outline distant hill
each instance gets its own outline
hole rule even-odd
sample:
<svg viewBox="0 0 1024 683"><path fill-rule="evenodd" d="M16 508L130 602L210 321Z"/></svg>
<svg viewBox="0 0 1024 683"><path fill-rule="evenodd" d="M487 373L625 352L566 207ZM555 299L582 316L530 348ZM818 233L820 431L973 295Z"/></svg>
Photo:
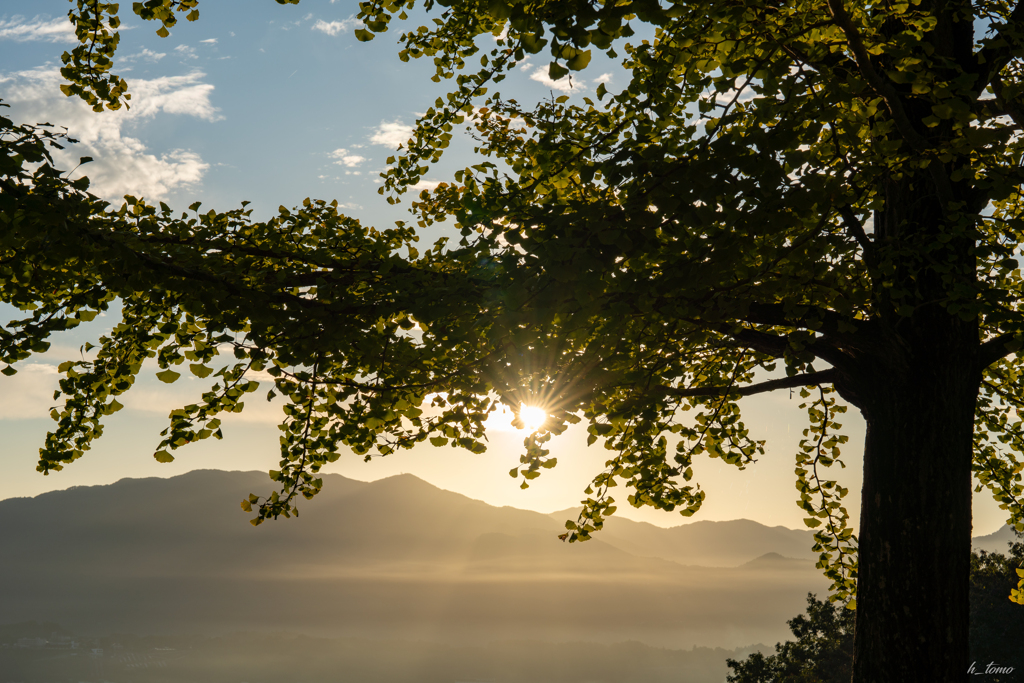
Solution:
<svg viewBox="0 0 1024 683"><path fill-rule="evenodd" d="M600 533L600 539L633 554L648 557L658 557L684 564L707 566L735 567L767 553L775 552L788 557L817 560L818 555L811 550L814 542L812 532L807 530L795 530L780 526L770 527L745 519L726 521L696 521L666 529L648 523L638 522L619 517L610 517ZM553 513L549 516L562 522L577 518L579 507Z"/></svg>
<svg viewBox="0 0 1024 683"><path fill-rule="evenodd" d="M1008 544L1017 540L1017 536L1013 527L1008 525L1001 528L994 533L983 536L976 537L972 539L972 546L975 551L985 550L989 552L995 552L1006 555L1008 551Z"/></svg>
<svg viewBox="0 0 1024 683"><path fill-rule="evenodd" d="M776 569L799 568L803 566L804 561L799 559L786 557L774 552L769 552L741 566L745 569Z"/></svg>
<svg viewBox="0 0 1024 683"><path fill-rule="evenodd" d="M247 493L267 490L265 473L205 471L164 479L126 479L107 486L82 487L0 502L4 552L0 554L0 623L32 620L61 623L77 633L190 633L216 635L237 631L294 631L320 637L422 639L463 644L515 639L614 642L632 639L653 647L737 647L786 639L786 621L803 610L807 591L824 594L828 585L807 558L808 532L766 527L750 521L698 523L672 529L615 519L591 542L568 545L557 540L566 517L493 506L436 488L408 474L366 483L327 474L321 495L300 505L300 517L252 527L237 504ZM765 553L775 553L798 560L764 561Z"/></svg>

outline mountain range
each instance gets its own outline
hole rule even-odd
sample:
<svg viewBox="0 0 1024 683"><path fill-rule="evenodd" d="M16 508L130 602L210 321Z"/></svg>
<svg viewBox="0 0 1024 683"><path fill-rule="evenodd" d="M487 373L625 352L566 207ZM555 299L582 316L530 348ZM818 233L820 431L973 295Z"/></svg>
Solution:
<svg viewBox="0 0 1024 683"><path fill-rule="evenodd" d="M751 651L790 637L786 622L804 610L807 591L824 595L828 585L814 565L811 531L764 526L750 520L696 521L668 529L613 516L591 542L566 545L557 538L579 509L545 514L485 503L439 489L409 474L367 483L326 474L322 494L301 505L301 516L252 527L237 503L249 493L267 490L266 473L205 470L166 479L133 479L0 502L0 681L93 680L138 683L203 683L243 677L251 683L281 681L298 667L309 681L551 681L555 683L634 680L715 683L725 677L725 657L743 658ZM974 548L1004 552L1013 535L1009 527L974 540Z"/></svg>
<svg viewBox="0 0 1024 683"><path fill-rule="evenodd" d="M972 546L974 550L978 551L982 550L1008 555L1008 544L1018 540L1013 526L1005 525L995 532L987 535L972 538Z"/></svg>
<svg viewBox="0 0 1024 683"><path fill-rule="evenodd" d="M0 502L4 552L0 556L0 623L34 620L57 622L79 633L196 633L219 635L239 631L291 631L318 637L399 638L465 644L524 638L550 641L639 642L655 647L737 647L787 638L786 620L803 611L806 592L826 593L827 584L813 565L810 532L768 527L746 520L694 523L667 529L614 517L589 543L565 544L557 539L573 510L549 515L507 507L499 508L435 487L409 474L367 483L327 474L322 494L300 506L301 516L252 527L237 503L248 493L267 489L266 473L204 470L166 479L125 479L107 486L82 487Z"/></svg>

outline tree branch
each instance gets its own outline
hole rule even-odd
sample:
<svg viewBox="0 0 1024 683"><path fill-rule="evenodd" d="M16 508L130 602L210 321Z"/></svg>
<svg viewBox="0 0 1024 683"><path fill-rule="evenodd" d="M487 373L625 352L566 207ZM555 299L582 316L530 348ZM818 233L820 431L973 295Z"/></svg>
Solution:
<svg viewBox="0 0 1024 683"><path fill-rule="evenodd" d="M731 326L720 326L718 331L730 337L741 344L756 351L775 358L781 358L789 344L788 339L784 337L754 330L746 329L734 331Z"/></svg>
<svg viewBox="0 0 1024 683"><path fill-rule="evenodd" d="M799 305L787 310L786 305L779 303L770 304L752 303L744 320L751 323L778 326L802 327L827 334L831 336L840 337L845 334L840 329L841 324L850 327L858 327L863 323L855 318L842 316L833 311L809 305ZM803 312L798 315L792 312L792 308L803 309Z"/></svg>
<svg viewBox="0 0 1024 683"><path fill-rule="evenodd" d="M742 397L764 393L780 389L801 387L834 382L837 372L834 368L826 370L767 381L739 388L732 386L700 387L681 388L665 387L665 393L675 397L716 396L734 395Z"/></svg>
<svg viewBox="0 0 1024 683"><path fill-rule="evenodd" d="M1003 83L997 71L991 79L991 84L996 97L996 103L1013 121L1019 127L1024 127L1024 113L1013 103L1008 100L1004 97Z"/></svg>
<svg viewBox="0 0 1024 683"><path fill-rule="evenodd" d="M981 344L977 355L978 363L978 369L980 370L1011 354L1016 352L1016 349L1011 349L1007 346L1015 340L1015 334L1011 333L1005 333L989 340Z"/></svg>
<svg viewBox="0 0 1024 683"><path fill-rule="evenodd" d="M775 358L782 358L789 346L789 341L787 337L749 329L736 330L731 325L720 325L715 330L731 338L740 344L753 350ZM852 358L832 341L845 336L848 340L852 335L841 335L837 333L818 338L806 347L815 356L835 367L847 367ZM793 321L777 323L781 325L794 325Z"/></svg>
<svg viewBox="0 0 1024 683"><path fill-rule="evenodd" d="M849 206L843 206L838 211L843 223L860 246L864 254L865 262L870 266L874 266L877 261L874 243L870 239L865 232L862 224Z"/></svg>
<svg viewBox="0 0 1024 683"><path fill-rule="evenodd" d="M905 111L900 97L893 86L875 70L860 33L846 11L841 0L828 0L828 6L836 23L842 30L848 41L859 70L871 86L884 100L901 134L913 147L922 149L927 146L926 140L917 132Z"/></svg>
<svg viewBox="0 0 1024 683"><path fill-rule="evenodd" d="M882 98L893 119L900 134L917 153L925 153L929 147L928 141L914 127L904 108L899 94L890 82L875 70L860 33L845 10L842 0L828 0L828 6L837 25L843 32L854 55L854 60L861 74ZM954 196L949 179L939 163L930 163L927 169L941 196L951 201Z"/></svg>

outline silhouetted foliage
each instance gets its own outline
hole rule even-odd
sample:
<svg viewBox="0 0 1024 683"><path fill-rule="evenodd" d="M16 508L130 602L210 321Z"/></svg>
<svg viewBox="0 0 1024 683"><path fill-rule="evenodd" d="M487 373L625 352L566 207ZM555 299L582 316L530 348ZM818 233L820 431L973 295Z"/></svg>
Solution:
<svg viewBox="0 0 1024 683"><path fill-rule="evenodd" d="M844 605L820 600L812 593L807 594L807 615L799 615L787 623L797 640L776 644L776 655L766 656L759 652L740 662L730 659L726 663L735 671L726 679L731 683L766 683L780 681L799 683L846 683L851 679L855 612Z"/></svg>
<svg viewBox="0 0 1024 683"><path fill-rule="evenodd" d="M971 555L970 622L970 641L971 659L978 671L985 671L989 663L1005 666L1013 666L1018 670L1008 676L1001 674L986 674L985 681L1011 681L1024 679L1024 607L1008 600L1006 596L1007 587L1016 585L1019 580L1018 569L1024 566L1024 539L1018 537L1017 541L1008 546L1009 555L982 551Z"/></svg>
<svg viewBox="0 0 1024 683"><path fill-rule="evenodd" d="M855 613L844 606L819 600L809 592L807 612L787 622L796 640L776 644L776 654L767 656L757 651L743 661L727 660L728 666L734 671L726 679L730 683L845 683L851 680ZM1007 591L1018 583L1017 569L1024 566L1024 542L1018 541L1009 545L1009 555L981 551L971 553L970 610L970 648L972 662L977 672L985 672L990 665L1015 668L1012 673L986 673L986 681L1006 681L1021 680L1016 670L1024 670L1024 607L1007 599Z"/></svg>
<svg viewBox="0 0 1024 683"><path fill-rule="evenodd" d="M39 471L57 471L88 451L147 361L159 363L158 379L171 384L187 373L208 382L196 400L173 411L154 458L169 463L179 447L221 435L221 415L238 412L268 374L285 406L276 492L241 501L256 523L296 512L296 502L321 490L320 469L350 451L369 458L426 442L484 452L489 414L532 404L550 415L510 472L524 487L558 462L546 442L579 421L611 452L564 538L585 541L617 507L612 488L623 484L630 504L694 515L706 499L693 466L704 454L742 469L766 451L742 421L741 397L800 387L808 419L794 467L799 501L834 598L857 604L856 676L859 681L953 680L967 669L972 475L1024 530L1024 280L1018 259L1024 235L1024 5L1007 0L895 3L788 0L774 2L507 0L368 0L359 3L357 40L372 40L421 5L433 20L400 35L400 59L430 58L451 91L428 108L384 175L380 190L391 202L413 190L413 221L371 229L317 199L258 223L247 209L183 213L130 196L119 209L100 204L80 187L36 190L22 156L8 143L0 195L0 299L31 313L0 331L0 373L47 347L49 336L121 303L121 320L80 358L62 363L55 427L40 450ZM79 44L63 58L64 92L100 109L127 105L127 83L110 70L119 39L119 3L76 0L70 14ZM531 59L546 61L553 81L587 68L593 57L624 60L612 91L602 82L590 98L565 95L525 107L491 89ZM859 534L854 536L837 472L842 465L841 398L867 421ZM419 183L462 127L475 128L477 160L428 193ZM166 37L179 16L198 20L197 0L146 0L131 9ZM419 250L419 228L449 220L461 239ZM0 118L0 141L35 136ZM1024 603L1024 581L1011 594Z"/></svg>

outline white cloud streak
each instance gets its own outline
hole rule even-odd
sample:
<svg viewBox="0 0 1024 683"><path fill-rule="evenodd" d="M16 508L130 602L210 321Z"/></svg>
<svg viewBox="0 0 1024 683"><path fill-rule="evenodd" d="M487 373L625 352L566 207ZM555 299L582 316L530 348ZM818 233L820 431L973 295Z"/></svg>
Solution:
<svg viewBox="0 0 1024 683"><path fill-rule="evenodd" d="M133 97L130 110L96 113L79 99L66 97L58 90L62 80L57 69L41 68L12 74L0 74L0 82L15 119L28 122L47 121L67 127L71 136L80 142L54 154L57 167L69 170L77 166L79 157L90 156L96 160L81 170L91 179L90 192L116 204L126 193L158 201L173 190L199 182L210 166L198 154L190 150L178 149L157 155L148 150L143 141L127 133L133 125L167 114L188 115L211 121L221 118L210 100L214 87L202 81L205 74L196 71L186 75L145 80L141 79L132 81Z"/></svg>
<svg viewBox="0 0 1024 683"><path fill-rule="evenodd" d="M196 59L198 56L194 48L187 45L182 44L174 48L175 52L179 54L182 59Z"/></svg>
<svg viewBox="0 0 1024 683"><path fill-rule="evenodd" d="M335 164L351 168L358 166L361 163L366 160L365 157L357 155L350 154L348 150L343 148L339 148L329 153L330 157L335 160Z"/></svg>
<svg viewBox="0 0 1024 683"><path fill-rule="evenodd" d="M21 16L16 15L9 19L0 19L0 40L12 40L18 42L40 41L49 42L77 42L74 30L69 20L64 17L49 19L38 16L28 20Z"/></svg>
<svg viewBox="0 0 1024 683"><path fill-rule="evenodd" d="M327 22L319 18L311 28L316 31L319 31L331 36L334 36L345 33L349 30L356 27L361 26L361 22L352 17L341 21L335 21Z"/></svg>
<svg viewBox="0 0 1024 683"><path fill-rule="evenodd" d="M441 181L421 180L413 185L409 186L408 190L413 190L419 192L426 190L426 191L431 192L441 184Z"/></svg>
<svg viewBox="0 0 1024 683"><path fill-rule="evenodd" d="M121 57L121 59L125 61L144 60L150 62L158 62L166 56L166 53L159 53L144 47L140 52Z"/></svg>
<svg viewBox="0 0 1024 683"><path fill-rule="evenodd" d="M389 122L382 121L375 131L369 139L371 143L381 145L387 146L395 150L399 145L403 145L408 141L412 134L413 128L399 121Z"/></svg>
<svg viewBox="0 0 1024 683"><path fill-rule="evenodd" d="M579 87L578 83L573 83L568 75L556 80L551 79L548 72L548 68L542 66L536 68L530 75L530 79L538 82L552 89L567 93Z"/></svg>

